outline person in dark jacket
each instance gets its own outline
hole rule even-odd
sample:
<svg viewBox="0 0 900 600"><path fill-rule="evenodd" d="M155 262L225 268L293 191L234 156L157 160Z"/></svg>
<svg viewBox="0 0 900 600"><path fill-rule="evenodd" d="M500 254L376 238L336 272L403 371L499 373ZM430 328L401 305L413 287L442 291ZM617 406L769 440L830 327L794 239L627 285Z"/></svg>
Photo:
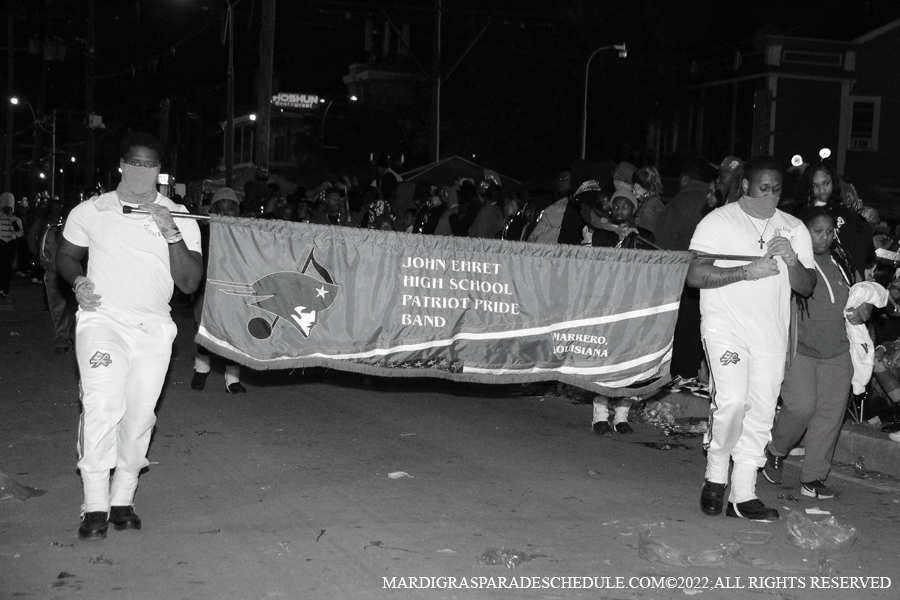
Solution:
<svg viewBox="0 0 900 600"><path fill-rule="evenodd" d="M680 179L681 190L660 214L655 235L655 243L664 250L687 251L695 229L703 217L710 182L716 178L717 173L706 158L692 157L685 162ZM671 370L677 386L696 384L704 357L700 334L700 317L699 290L686 287L683 292L675 329Z"/></svg>

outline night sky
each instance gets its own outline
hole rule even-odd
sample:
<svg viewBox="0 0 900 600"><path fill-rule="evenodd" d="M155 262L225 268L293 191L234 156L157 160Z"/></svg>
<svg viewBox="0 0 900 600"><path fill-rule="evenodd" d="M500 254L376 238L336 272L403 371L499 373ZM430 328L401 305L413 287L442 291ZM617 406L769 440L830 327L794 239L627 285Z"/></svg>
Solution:
<svg viewBox="0 0 900 600"><path fill-rule="evenodd" d="M577 157L585 59L594 48L626 41L630 55L623 61L610 52L599 55L591 65L589 154L620 159L645 140L648 116L663 113L678 102L682 73L691 60L729 54L761 32L848 40L900 17L900 3L891 0L726 2L709 0L444 0L442 67L445 74L488 21L490 26L442 87L442 155L460 153L524 179L550 172ZM226 0L96 0L97 110L107 124L97 162L114 160L117 137L126 130L143 129L157 133L160 98L176 98L180 110L196 117L192 135L202 135L204 156L191 163L192 177L211 170L220 151L215 132L225 115L227 48L222 42ZM279 0L276 11L275 90L342 97L347 92L342 80L352 62L365 62L364 35L367 17L380 32L388 15L397 25L410 24L413 55L408 68L427 73L431 69L432 0L402 0L379 2L324 0ZM66 44L65 61L49 63L43 112L59 112L59 143L77 155L84 141L74 124L67 129L65 121L84 117L87 0L20 1L14 46L25 49L33 37L56 36ZM344 146L354 148L346 162L374 151L405 152L413 166L427 161L427 130L429 105L390 114L359 113L335 106L335 127L354 130L343 134ZM259 60L260 0L236 0L235 10L236 115L255 111L255 74ZM16 52L14 93L38 108L41 85L40 55ZM27 127L27 114L16 112L16 130Z"/></svg>

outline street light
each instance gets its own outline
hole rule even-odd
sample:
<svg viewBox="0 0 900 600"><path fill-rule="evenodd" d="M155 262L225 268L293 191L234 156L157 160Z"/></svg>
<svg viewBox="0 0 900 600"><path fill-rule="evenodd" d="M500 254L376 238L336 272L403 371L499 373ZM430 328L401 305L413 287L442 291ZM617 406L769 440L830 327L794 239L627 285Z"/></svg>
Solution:
<svg viewBox="0 0 900 600"><path fill-rule="evenodd" d="M327 116L328 112L334 101L334 97L327 100L327 104L323 115L320 130L320 153L324 151L324 130L325 120ZM355 95L351 95L346 98L351 102L355 102L359 99ZM326 102L326 99L321 99L320 103Z"/></svg>
<svg viewBox="0 0 900 600"><path fill-rule="evenodd" d="M51 161L50 172L51 197L55 194L55 182L56 178L55 174L56 170L55 166L56 162L56 111L54 111L50 123L51 143L51 152L50 157ZM28 107L32 115L34 125L48 132L46 125L48 118L46 117L42 120L38 119L33 107L29 101L25 100L24 102ZM21 100L14 96L9 98L9 102L15 106L19 105ZM38 176L44 180L47 176L41 171ZM7 142L8 147L11 147L11 135ZM11 179L9 183L11 186Z"/></svg>
<svg viewBox="0 0 900 600"><path fill-rule="evenodd" d="M612 49L617 50L619 58L626 58L627 54L626 43L604 46L596 49L590 56L587 62L585 69L584 97L583 106L583 114L580 158L585 160L587 127L587 113L588 85L589 69L591 61L595 55L604 50L608 50Z"/></svg>

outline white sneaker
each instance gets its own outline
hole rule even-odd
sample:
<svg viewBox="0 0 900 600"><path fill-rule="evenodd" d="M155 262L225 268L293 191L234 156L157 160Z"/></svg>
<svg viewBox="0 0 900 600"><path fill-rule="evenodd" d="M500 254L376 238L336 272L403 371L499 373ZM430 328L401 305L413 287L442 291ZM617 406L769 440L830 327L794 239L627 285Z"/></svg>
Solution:
<svg viewBox="0 0 900 600"><path fill-rule="evenodd" d="M900 443L900 431L895 432L891 433L888 436L890 440Z"/></svg>

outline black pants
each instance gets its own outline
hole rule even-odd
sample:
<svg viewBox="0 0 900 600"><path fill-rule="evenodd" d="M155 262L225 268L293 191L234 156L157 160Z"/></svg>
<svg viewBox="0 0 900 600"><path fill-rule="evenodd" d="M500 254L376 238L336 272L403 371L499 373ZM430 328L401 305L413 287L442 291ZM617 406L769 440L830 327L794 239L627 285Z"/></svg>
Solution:
<svg viewBox="0 0 900 600"><path fill-rule="evenodd" d="M16 253L16 239L8 242L0 241L0 289L3 293L8 294L10 290L10 281L12 274L12 266Z"/></svg>
<svg viewBox="0 0 900 600"><path fill-rule="evenodd" d="M700 290L685 286L682 293L680 306L675 327L671 368L672 375L687 378L697 377L704 354L700 334L700 327L701 319L699 297Z"/></svg>

